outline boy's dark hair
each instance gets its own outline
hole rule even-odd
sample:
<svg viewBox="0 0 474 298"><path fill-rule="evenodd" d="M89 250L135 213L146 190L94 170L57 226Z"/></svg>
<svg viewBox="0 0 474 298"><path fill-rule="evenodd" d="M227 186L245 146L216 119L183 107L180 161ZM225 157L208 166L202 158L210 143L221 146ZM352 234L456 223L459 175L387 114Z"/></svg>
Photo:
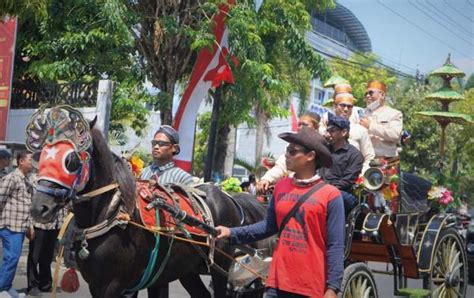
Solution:
<svg viewBox="0 0 474 298"><path fill-rule="evenodd" d="M25 151L23 151L18 153L17 153L16 157L17 165L18 166L20 165L20 161L25 159L28 155L29 153Z"/></svg>

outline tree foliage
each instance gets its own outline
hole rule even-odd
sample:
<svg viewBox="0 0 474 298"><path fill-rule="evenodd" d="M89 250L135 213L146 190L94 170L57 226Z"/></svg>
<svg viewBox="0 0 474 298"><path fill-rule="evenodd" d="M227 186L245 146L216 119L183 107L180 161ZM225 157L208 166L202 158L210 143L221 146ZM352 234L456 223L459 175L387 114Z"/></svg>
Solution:
<svg viewBox="0 0 474 298"><path fill-rule="evenodd" d="M106 78L118 80L135 75L137 71L132 54L133 50L133 41L127 30L119 26L110 16L111 7L106 0L88 0L66 1L51 0L51 4L47 7L47 14L37 22L26 20L20 23L18 32L16 68L17 68L16 77L27 76L40 80L57 81L91 81Z"/></svg>
<svg viewBox="0 0 474 298"><path fill-rule="evenodd" d="M397 81L397 77L391 73L386 69L377 66L377 57L374 53L368 54L357 54L357 53L349 57L347 61L340 59L333 59L331 62L332 74L340 76L349 81L352 87L354 97L358 100L357 105L361 106L365 106L365 95L367 83L372 80L377 80L383 82L388 86L390 86Z"/></svg>
<svg viewBox="0 0 474 298"><path fill-rule="evenodd" d="M123 22L116 22L115 14L127 13L114 8L114 3L106 0L81 0L71 1L49 0L44 14L37 19L20 19L19 23L17 43L17 51L14 74L17 80L28 79L37 82L51 81L56 82L72 81L89 82L107 78L115 81L111 119L111 135L122 135L122 142L127 141L123 134L126 126L131 126L139 136L146 126L146 117L149 111L144 107L144 103L150 101L144 91L142 84L143 76L136 61L137 57L133 55L133 41L127 27L123 27Z"/></svg>
<svg viewBox="0 0 474 298"><path fill-rule="evenodd" d="M172 101L175 91L176 84L189 74L192 68L197 51L202 48L211 46L215 43L212 31L213 26L212 17L218 10L218 5L225 1L217 1L182 0L170 1L142 0L131 1L125 0L108 0L119 2L127 7L129 11L136 16L134 23L129 27L136 43L136 47L141 56L140 62L151 83L160 90L160 94L156 101L156 106L160 111L162 123L170 124L172 119L171 114Z"/></svg>
<svg viewBox="0 0 474 298"><path fill-rule="evenodd" d="M18 17L21 19L33 18L34 19L38 18L43 17L47 14L47 8L51 0L2 0L0 3L0 20L7 16L11 16Z"/></svg>
<svg viewBox="0 0 474 298"><path fill-rule="evenodd" d="M240 61L238 66L233 65L233 72L235 79L235 84L224 87L221 106L220 129L225 132L225 127L246 122L251 126L257 126L257 135L256 158L258 161L263 145L265 127L268 120L277 117L284 117L288 115L288 103L292 94L298 94L304 101L309 95L309 85L311 78L316 77L328 78L329 71L323 58L318 55L305 40L304 34L310 27L310 16L307 9L316 2L322 7L328 7L334 3L330 1L268 0L263 3L259 11L255 11L253 1L240 1L230 10L227 24L229 31L229 42L232 54ZM218 147L226 148L226 134L220 133L218 141ZM217 162L215 171L222 171L223 163ZM221 156L218 160L223 161L225 157Z"/></svg>

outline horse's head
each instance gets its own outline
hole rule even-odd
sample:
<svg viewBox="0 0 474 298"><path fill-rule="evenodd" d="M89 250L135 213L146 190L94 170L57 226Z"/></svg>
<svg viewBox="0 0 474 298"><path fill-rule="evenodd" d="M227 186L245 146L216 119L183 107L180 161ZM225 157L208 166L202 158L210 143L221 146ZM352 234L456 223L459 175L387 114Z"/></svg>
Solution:
<svg viewBox="0 0 474 298"><path fill-rule="evenodd" d="M44 107L35 113L27 127L27 139L26 144L29 150L34 152L34 156L39 157L39 170L37 176L37 190L32 199L31 213L35 221L46 222L53 220L58 210L63 207L79 192L83 190L89 179L90 171L90 151L92 147L92 136L90 130L91 125L85 120L80 112L68 106L57 106L46 112Z"/></svg>
<svg viewBox="0 0 474 298"><path fill-rule="evenodd" d="M59 141L53 144L48 144L44 146L40 154L37 190L32 201L31 213L34 219L39 222L47 222L52 220L55 216L57 211L68 203L71 199L75 197L76 192L83 190L89 179L90 169L90 154L86 151L78 151L72 142L66 140L64 141Z"/></svg>

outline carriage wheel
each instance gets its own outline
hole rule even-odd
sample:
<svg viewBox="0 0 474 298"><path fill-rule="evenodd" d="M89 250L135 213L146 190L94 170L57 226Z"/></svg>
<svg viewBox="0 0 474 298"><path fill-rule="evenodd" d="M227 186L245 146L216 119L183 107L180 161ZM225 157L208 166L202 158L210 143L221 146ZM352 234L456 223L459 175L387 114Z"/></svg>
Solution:
<svg viewBox="0 0 474 298"><path fill-rule="evenodd" d="M467 284L467 259L465 249L461 238L454 229L448 228L441 231L435 247L432 269L428 276L424 277L423 284L424 288L432 291L432 297L442 297L444 298L465 297Z"/></svg>
<svg viewBox="0 0 474 298"><path fill-rule="evenodd" d="M344 271L344 275L342 285L342 289L340 297L347 298L378 298L377 290L374 278L370 270L365 263L355 263L348 266Z"/></svg>

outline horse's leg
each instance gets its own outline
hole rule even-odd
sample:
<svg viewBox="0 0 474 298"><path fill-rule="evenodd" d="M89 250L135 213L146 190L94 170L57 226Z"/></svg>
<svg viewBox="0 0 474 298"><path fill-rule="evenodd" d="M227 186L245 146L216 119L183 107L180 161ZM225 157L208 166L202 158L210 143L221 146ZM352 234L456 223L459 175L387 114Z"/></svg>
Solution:
<svg viewBox="0 0 474 298"><path fill-rule="evenodd" d="M147 288L148 297L151 298L168 298L169 296L169 286L167 283L166 285L160 286L152 286Z"/></svg>
<svg viewBox="0 0 474 298"><path fill-rule="evenodd" d="M227 283L228 281L227 276L225 276L221 273L211 269L212 284L213 286L214 293L214 297L227 297Z"/></svg>
<svg viewBox="0 0 474 298"><path fill-rule="evenodd" d="M211 298L211 294L210 293L207 289L199 275L199 274L195 273L191 273L186 276L179 279L179 280L182 285L190 295L193 298Z"/></svg>

